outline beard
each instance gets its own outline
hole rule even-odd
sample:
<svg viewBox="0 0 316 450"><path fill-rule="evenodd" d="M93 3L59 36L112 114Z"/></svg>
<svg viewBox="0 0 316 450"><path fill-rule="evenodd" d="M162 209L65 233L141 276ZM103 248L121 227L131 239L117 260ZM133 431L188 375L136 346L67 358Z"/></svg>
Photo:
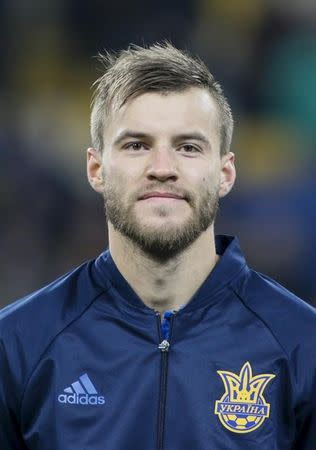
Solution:
<svg viewBox="0 0 316 450"><path fill-rule="evenodd" d="M123 235L151 259L160 263L165 262L176 257L189 247L197 238L213 224L217 213L219 202L218 188L213 186L204 187L199 198L195 200L190 194L186 195L186 200L191 208L191 215L185 222L174 226L171 221L166 220L164 224L158 227L149 226L142 222L135 213L134 203L127 205L122 201L123 195L113 184L107 182L103 193L104 205L107 219L112 223L114 229ZM156 206L155 207L159 217L166 217L171 212L164 205ZM155 186L152 190L157 190L167 186Z"/></svg>

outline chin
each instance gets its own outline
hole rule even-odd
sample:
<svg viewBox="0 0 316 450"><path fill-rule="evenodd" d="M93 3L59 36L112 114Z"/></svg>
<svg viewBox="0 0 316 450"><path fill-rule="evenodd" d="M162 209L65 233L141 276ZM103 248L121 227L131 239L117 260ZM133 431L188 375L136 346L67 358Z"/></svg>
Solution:
<svg viewBox="0 0 316 450"><path fill-rule="evenodd" d="M139 224L140 229L145 232L151 230L155 232L161 231L162 233L170 231L174 231L183 229L186 225L187 221L182 218L158 218L154 217L156 218L142 220Z"/></svg>

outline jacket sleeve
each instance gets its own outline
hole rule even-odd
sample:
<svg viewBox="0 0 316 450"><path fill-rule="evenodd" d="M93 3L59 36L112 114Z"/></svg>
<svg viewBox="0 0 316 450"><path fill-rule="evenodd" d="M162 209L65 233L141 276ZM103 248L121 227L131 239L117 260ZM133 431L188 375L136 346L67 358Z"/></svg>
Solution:
<svg viewBox="0 0 316 450"><path fill-rule="evenodd" d="M7 355L2 341L0 341L0 450L27 450L26 446L23 442L21 435L19 421L17 411L18 410L16 401L17 397L17 392L14 387L9 367Z"/></svg>
<svg viewBox="0 0 316 450"><path fill-rule="evenodd" d="M315 450L316 440L316 396L314 391L314 396L310 399L310 403L303 405L301 405L300 410L297 415L297 419L296 436L295 445L293 450Z"/></svg>
<svg viewBox="0 0 316 450"><path fill-rule="evenodd" d="M299 397L295 412L296 416L296 436L295 443L293 450L316 450L316 341L314 346L311 342L308 343L308 351L303 353L299 363L296 368L297 372L297 380L296 384ZM314 335L310 340L315 341Z"/></svg>

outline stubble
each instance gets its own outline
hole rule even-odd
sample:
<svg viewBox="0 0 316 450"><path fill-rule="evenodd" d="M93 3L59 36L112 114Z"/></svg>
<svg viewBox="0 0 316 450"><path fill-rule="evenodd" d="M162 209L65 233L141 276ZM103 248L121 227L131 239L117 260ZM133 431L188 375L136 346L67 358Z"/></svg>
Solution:
<svg viewBox="0 0 316 450"><path fill-rule="evenodd" d="M143 252L152 259L160 263L165 262L176 257L190 246L203 232L207 230L214 221L218 210L219 201L218 186L203 185L198 198L192 196L188 193L186 200L191 211L187 220L179 224L174 224L172 220L168 220L168 215L173 213L165 205L155 206L155 211L159 219L166 217L165 221L162 225L155 227L149 225L144 222L136 215L135 210L135 200L126 205L123 200L124 196L118 187L111 183L105 183L105 188L103 194L106 216L113 226L116 231L120 233ZM156 190L168 190L165 186L161 186Z"/></svg>

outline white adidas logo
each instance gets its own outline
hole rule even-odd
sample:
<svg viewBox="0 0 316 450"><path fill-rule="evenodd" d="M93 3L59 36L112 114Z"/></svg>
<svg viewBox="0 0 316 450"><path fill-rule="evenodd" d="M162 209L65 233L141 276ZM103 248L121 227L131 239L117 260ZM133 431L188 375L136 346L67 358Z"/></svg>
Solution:
<svg viewBox="0 0 316 450"><path fill-rule="evenodd" d="M71 386L64 389L65 394L61 394L58 396L58 400L60 403L67 404L93 405L101 405L105 403L105 399L104 396L99 396L95 388L88 375L86 373L79 377L79 380L71 384Z"/></svg>

